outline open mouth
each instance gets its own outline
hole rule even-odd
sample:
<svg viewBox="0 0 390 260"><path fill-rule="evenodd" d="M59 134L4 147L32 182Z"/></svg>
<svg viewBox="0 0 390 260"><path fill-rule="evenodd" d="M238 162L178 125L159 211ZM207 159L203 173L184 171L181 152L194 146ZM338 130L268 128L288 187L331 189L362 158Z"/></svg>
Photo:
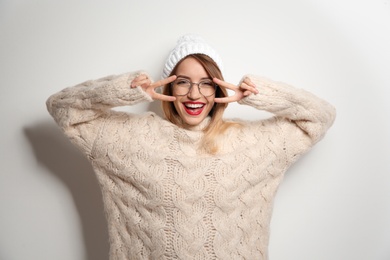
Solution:
<svg viewBox="0 0 390 260"><path fill-rule="evenodd" d="M185 110L189 115L196 115L194 116L201 114L203 110L205 105L204 103L196 102L186 102L184 103L183 103Z"/></svg>

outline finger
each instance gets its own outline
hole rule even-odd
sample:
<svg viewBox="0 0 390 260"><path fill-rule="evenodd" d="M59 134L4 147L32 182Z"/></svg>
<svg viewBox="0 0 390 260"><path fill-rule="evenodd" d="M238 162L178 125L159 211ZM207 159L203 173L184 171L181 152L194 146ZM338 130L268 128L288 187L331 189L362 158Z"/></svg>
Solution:
<svg viewBox="0 0 390 260"><path fill-rule="evenodd" d="M161 94L154 92L153 97L153 99L157 99L158 100L172 102L176 100L176 97L172 96L168 96L168 95Z"/></svg>
<svg viewBox="0 0 390 260"><path fill-rule="evenodd" d="M243 96L246 97L252 94L254 94L252 91L248 90L243 92Z"/></svg>
<svg viewBox="0 0 390 260"><path fill-rule="evenodd" d="M253 83L253 81L248 77L246 77L242 83L242 86L245 86L245 89L250 90L254 93L257 94L259 93L259 91L255 83Z"/></svg>
<svg viewBox="0 0 390 260"><path fill-rule="evenodd" d="M229 103L237 101L237 100L236 96L230 96L228 97L218 98L214 98L214 101L217 103Z"/></svg>
<svg viewBox="0 0 390 260"><path fill-rule="evenodd" d="M176 75L172 75L174 76L171 76L167 78L160 80L152 84L153 87L156 88L162 86L163 86L172 82L177 79Z"/></svg>
<svg viewBox="0 0 390 260"><path fill-rule="evenodd" d="M139 85L136 83L139 82L135 79L134 78L131 82L130 86L133 88L134 88Z"/></svg>
<svg viewBox="0 0 390 260"><path fill-rule="evenodd" d="M134 88L135 87L139 86L142 84L139 82L143 82L141 81L142 80L136 79L132 81L130 85L130 86Z"/></svg>
<svg viewBox="0 0 390 260"><path fill-rule="evenodd" d="M135 79L140 80L148 79L149 78L148 75L144 74L140 74L136 76Z"/></svg>
<svg viewBox="0 0 390 260"><path fill-rule="evenodd" d="M148 75L144 74L136 74L132 81L130 85L133 89L134 88L138 86L143 85L145 80L149 80L150 82L150 79Z"/></svg>
<svg viewBox="0 0 390 260"><path fill-rule="evenodd" d="M246 77L243 82L250 86L255 87L256 89L256 84L253 83L253 81L250 81L252 80L248 77Z"/></svg>
<svg viewBox="0 0 390 260"><path fill-rule="evenodd" d="M138 74L133 75L133 81L142 80L147 78L149 77L145 74L141 74L137 73Z"/></svg>
<svg viewBox="0 0 390 260"><path fill-rule="evenodd" d="M259 92L257 88L251 85L249 85L243 82L242 84L241 82L240 88L244 91L250 91L251 93L258 94Z"/></svg>
<svg viewBox="0 0 390 260"><path fill-rule="evenodd" d="M213 81L219 86L229 89L236 91L239 88L235 85L230 83L228 83L217 78L213 78Z"/></svg>
<svg viewBox="0 0 390 260"><path fill-rule="evenodd" d="M132 82L131 87L136 88L134 87L140 86L144 87L150 85L151 81L149 78L146 78L146 79L134 81Z"/></svg>

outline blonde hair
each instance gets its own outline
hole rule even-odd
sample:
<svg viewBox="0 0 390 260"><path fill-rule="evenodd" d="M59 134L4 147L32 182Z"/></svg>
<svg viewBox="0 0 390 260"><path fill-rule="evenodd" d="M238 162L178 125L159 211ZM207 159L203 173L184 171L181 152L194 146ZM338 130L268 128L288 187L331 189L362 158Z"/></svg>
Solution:
<svg viewBox="0 0 390 260"><path fill-rule="evenodd" d="M226 103L215 103L209 114L211 118L209 125L204 130L204 136L199 147L210 154L216 154L219 149L217 139L221 135L231 126L240 124L237 123L224 121L222 117L225 110L228 104ZM187 56L179 62L169 75L175 75L178 67L184 59L191 57L197 60L204 68L210 78L217 78L224 81L221 71L215 62L209 57L203 54L192 54ZM162 106L165 117L171 122L181 127L184 127L184 123L175 108L173 102L163 101ZM225 88L217 87L215 97L227 97L228 94ZM169 83L163 87L163 94L172 96L172 91Z"/></svg>

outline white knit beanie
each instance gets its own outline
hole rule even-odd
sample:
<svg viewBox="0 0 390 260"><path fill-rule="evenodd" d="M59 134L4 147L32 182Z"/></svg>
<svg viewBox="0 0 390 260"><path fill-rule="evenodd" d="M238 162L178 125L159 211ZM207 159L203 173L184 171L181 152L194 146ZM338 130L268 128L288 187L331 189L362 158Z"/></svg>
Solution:
<svg viewBox="0 0 390 260"><path fill-rule="evenodd" d="M186 34L179 38L176 46L170 53L164 67L162 77L167 78L170 74L177 63L187 56L193 54L204 54L208 56L214 60L218 66L221 71L223 70L223 66L221 58L218 54L211 46L207 44L203 38L198 35L192 34Z"/></svg>

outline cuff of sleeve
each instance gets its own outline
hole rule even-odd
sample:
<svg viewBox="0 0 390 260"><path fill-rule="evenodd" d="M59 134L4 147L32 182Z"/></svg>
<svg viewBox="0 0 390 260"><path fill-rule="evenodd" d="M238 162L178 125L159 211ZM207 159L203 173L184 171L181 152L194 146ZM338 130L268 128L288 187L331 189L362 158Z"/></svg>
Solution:
<svg viewBox="0 0 390 260"><path fill-rule="evenodd" d="M238 101L239 104L243 104L251 106L261 110L265 110L270 112L274 112L279 111L291 106L291 103L294 99L294 95L291 95L290 91L292 90L291 87L286 84L278 82L275 82L264 77L255 76L250 74L244 76L240 82L240 85L245 78L249 78L256 86L259 92L258 94L252 94Z"/></svg>
<svg viewBox="0 0 390 260"><path fill-rule="evenodd" d="M118 87L114 88L118 91L115 95L118 100L120 103L120 105L130 105L144 101L152 102L153 100L150 96L149 94L148 94L139 86L135 88L131 88L130 85L133 79L139 75L144 74L148 75L146 73L142 71L137 71L139 72L132 72L124 74L120 76L113 80L115 81L112 83Z"/></svg>

